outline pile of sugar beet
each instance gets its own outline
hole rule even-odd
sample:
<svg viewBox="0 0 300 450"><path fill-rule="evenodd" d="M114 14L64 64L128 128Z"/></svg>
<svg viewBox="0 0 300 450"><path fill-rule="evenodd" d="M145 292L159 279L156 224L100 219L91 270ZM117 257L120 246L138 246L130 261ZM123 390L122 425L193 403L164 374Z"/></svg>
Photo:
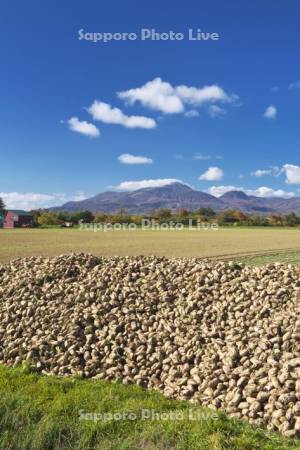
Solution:
<svg viewBox="0 0 300 450"><path fill-rule="evenodd" d="M0 267L0 363L15 367L25 362L45 374L71 375L76 374L97 379L116 380L158 390L168 397L190 400L213 408L225 410L229 415L282 433L290 437L300 435L300 268L280 263L270 264L263 267L247 267L231 262L211 262L198 259L171 259L156 257L127 257L97 258L85 253L51 258L34 257L16 260Z"/></svg>

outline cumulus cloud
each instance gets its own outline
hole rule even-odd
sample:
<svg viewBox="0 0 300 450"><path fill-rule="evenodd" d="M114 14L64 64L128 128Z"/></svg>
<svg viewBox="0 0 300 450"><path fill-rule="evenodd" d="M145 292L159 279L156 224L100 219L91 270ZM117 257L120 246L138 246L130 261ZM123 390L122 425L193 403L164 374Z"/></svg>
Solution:
<svg viewBox="0 0 300 450"><path fill-rule="evenodd" d="M271 166L270 168L266 169L258 169L252 172L251 171L251 176L258 177L262 177L268 175L276 177L280 176L281 174L285 174L286 177L285 182L288 184L300 184L300 166L295 165L291 164L285 164L281 167L275 166Z"/></svg>
<svg viewBox="0 0 300 450"><path fill-rule="evenodd" d="M119 162L123 164L135 165L138 164L152 164L153 162L154 161L150 158L143 156L137 156L129 154L123 154L118 157Z"/></svg>
<svg viewBox="0 0 300 450"><path fill-rule="evenodd" d="M238 187L230 185L226 186L213 186L209 188L206 192L207 192L214 196L219 197L228 192L233 191L242 191L248 195L253 196L264 198L291 198L295 196L295 192L287 192L281 189L275 190L271 188L263 186L256 189L246 189L242 187Z"/></svg>
<svg viewBox="0 0 300 450"><path fill-rule="evenodd" d="M57 193L47 194L28 192L29 193L13 192L0 192L0 196L4 201L8 209L18 209L29 210L33 209L46 208L59 205L69 201L76 201L84 199L88 197L83 193L78 193L74 195L69 195L62 193Z"/></svg>
<svg viewBox="0 0 300 450"><path fill-rule="evenodd" d="M267 107L263 115L265 118L270 119L275 119L277 115L277 108L273 105L271 105Z"/></svg>
<svg viewBox="0 0 300 450"><path fill-rule="evenodd" d="M118 93L118 97L126 101L130 104L140 103L145 107L159 111L165 114L184 113L186 106L198 107L206 105L210 105L216 103L234 103L239 98L234 94L228 94L219 86L215 85L205 86L201 88L191 87L185 85L173 86L168 82L163 81L160 77L153 80L148 82L142 86L124 91ZM185 113L189 116L191 112ZM192 115L196 115L193 111Z"/></svg>
<svg viewBox="0 0 300 450"><path fill-rule="evenodd" d="M109 104L95 100L92 105L87 108L87 110L92 116L94 120L100 121L109 124L117 124L122 125L128 128L143 128L150 129L155 127L156 123L154 119L142 116L128 116L122 112L119 108L113 107Z"/></svg>
<svg viewBox="0 0 300 450"><path fill-rule="evenodd" d="M243 191L245 190L241 187L238 187L230 185L226 185L228 186L212 186L205 191L210 194L216 196L214 197L219 197L223 195L228 192L235 191Z"/></svg>
<svg viewBox="0 0 300 450"><path fill-rule="evenodd" d="M285 172L286 178L285 182L288 184L300 184L300 166L289 164L285 164L282 169Z"/></svg>
<svg viewBox="0 0 300 450"><path fill-rule="evenodd" d="M177 182L182 183L182 181L177 179L149 179L147 180L131 181L127 181L121 182L117 187L116 185L116 189L128 191L132 191L144 188L147 188L160 187L172 184Z"/></svg>
<svg viewBox="0 0 300 450"><path fill-rule="evenodd" d="M69 129L75 132L94 138L100 136L100 132L98 128L93 124L86 121L80 121L77 117L73 117L68 120Z"/></svg>
<svg viewBox="0 0 300 450"><path fill-rule="evenodd" d="M198 179L204 181L218 181L222 179L224 174L223 170L217 167L210 167L201 175L200 175Z"/></svg>
<svg viewBox="0 0 300 450"><path fill-rule="evenodd" d="M162 81L160 77L148 82L139 88L135 88L124 91L118 93L118 97L127 101L130 105L139 102L144 106L156 110L158 110L166 114L180 113L184 111L184 105L173 86L170 83Z"/></svg>
<svg viewBox="0 0 300 450"><path fill-rule="evenodd" d="M292 192L287 192L281 189L275 190L271 188L264 186L260 187L255 190L246 190L247 195L254 195L260 197L269 198L273 197L286 198L291 198L295 196L296 195Z"/></svg>
<svg viewBox="0 0 300 450"><path fill-rule="evenodd" d="M222 88L217 85L205 86L202 88L190 87L183 85L174 88L180 99L185 103L194 105L196 106L200 106L204 104L208 104L216 102L229 103L237 100L239 98L235 95L226 93Z"/></svg>

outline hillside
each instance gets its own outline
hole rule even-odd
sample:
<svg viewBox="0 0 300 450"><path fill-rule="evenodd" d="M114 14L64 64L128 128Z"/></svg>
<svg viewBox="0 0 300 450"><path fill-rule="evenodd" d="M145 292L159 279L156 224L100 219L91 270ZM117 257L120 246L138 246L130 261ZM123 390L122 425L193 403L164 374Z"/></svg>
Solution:
<svg viewBox="0 0 300 450"><path fill-rule="evenodd" d="M175 210L182 208L192 211L196 210L202 207L209 207L216 211L228 209L236 209L248 213L265 214L288 213L293 212L300 215L300 197L296 197L291 199L277 198L265 198L248 195L241 191L231 191L218 198L207 193L195 190L188 186L180 183L174 183L163 187L145 188L129 192L120 192L112 191L104 192L92 197L79 201L68 202L60 206L50 208L54 211L64 210L71 212L82 210L89 210L93 212L104 212L113 213L120 209L125 209L128 213L135 214L145 214L155 209L164 208Z"/></svg>

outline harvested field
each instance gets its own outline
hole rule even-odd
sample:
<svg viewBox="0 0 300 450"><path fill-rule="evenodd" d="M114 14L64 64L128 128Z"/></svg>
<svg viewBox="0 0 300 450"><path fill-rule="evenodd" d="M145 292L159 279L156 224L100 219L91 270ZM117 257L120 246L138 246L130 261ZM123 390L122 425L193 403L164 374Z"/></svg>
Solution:
<svg viewBox="0 0 300 450"><path fill-rule="evenodd" d="M17 229L9 230L0 228L0 264L19 257L40 256L56 256L61 254L86 252L99 256L128 256L151 255L171 257L189 257L244 260L248 263L255 264L263 264L269 261L282 261L300 264L300 228L245 228L233 227L231 228L221 228L216 231L211 230L191 231L157 231L145 230L100 232L84 231L76 229Z"/></svg>
<svg viewBox="0 0 300 450"><path fill-rule="evenodd" d="M41 257L16 260L0 268L0 363L13 366L26 362L42 373L64 375L80 374L85 377L136 384L162 392L165 396L199 403L214 409L222 409L233 417L280 432L285 436L292 437L300 434L300 268L278 263L258 268L245 267L231 262L208 262L198 259L172 259L153 257L124 257L102 258L81 254L50 259Z"/></svg>

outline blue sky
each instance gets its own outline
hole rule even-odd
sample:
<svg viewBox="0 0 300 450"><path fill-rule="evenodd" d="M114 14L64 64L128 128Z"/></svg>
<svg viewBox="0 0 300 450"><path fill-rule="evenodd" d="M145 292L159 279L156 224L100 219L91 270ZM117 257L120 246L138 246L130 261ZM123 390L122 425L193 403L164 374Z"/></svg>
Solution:
<svg viewBox="0 0 300 450"><path fill-rule="evenodd" d="M196 188L218 195L232 188L242 188L247 192L263 196L300 195L299 128L300 106L300 3L296 0L223 1L219 0L179 2L169 1L79 1L29 0L25 2L2 0L0 8L0 45L1 59L0 82L0 168L0 193L9 207L29 208L59 204L67 200L90 196L105 190L118 188L129 189L181 180ZM137 40L92 41L79 38L79 29L85 33L137 33ZM184 40L141 40L140 31L145 28L167 33L173 31L184 34ZM219 34L219 40L193 41L188 40L188 29Z"/></svg>

